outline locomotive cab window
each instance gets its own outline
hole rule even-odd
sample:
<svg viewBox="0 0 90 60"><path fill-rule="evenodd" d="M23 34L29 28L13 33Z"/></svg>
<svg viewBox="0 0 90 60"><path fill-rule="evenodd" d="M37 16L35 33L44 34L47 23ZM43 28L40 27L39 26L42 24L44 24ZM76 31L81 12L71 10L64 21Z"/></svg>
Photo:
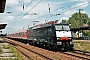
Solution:
<svg viewBox="0 0 90 60"><path fill-rule="evenodd" d="M69 26L67 25L62 25L64 26L60 25L55 25L56 30L70 30Z"/></svg>

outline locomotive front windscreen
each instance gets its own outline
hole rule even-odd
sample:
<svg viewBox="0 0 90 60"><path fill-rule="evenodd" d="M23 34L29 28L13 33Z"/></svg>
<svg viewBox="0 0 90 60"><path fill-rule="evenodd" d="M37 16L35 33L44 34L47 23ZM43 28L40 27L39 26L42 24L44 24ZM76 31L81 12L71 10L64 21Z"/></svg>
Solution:
<svg viewBox="0 0 90 60"><path fill-rule="evenodd" d="M56 30L70 30L70 29L69 25L55 25Z"/></svg>

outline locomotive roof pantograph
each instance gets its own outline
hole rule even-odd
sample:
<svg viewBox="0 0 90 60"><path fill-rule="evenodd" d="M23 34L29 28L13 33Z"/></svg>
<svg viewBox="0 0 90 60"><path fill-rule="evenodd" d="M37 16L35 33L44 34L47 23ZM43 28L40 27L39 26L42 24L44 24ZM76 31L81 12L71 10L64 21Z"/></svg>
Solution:
<svg viewBox="0 0 90 60"><path fill-rule="evenodd" d="M33 29L41 28L41 27L52 26L50 25L55 24L59 21L57 20L53 21L50 21L43 24L34 25L32 28Z"/></svg>

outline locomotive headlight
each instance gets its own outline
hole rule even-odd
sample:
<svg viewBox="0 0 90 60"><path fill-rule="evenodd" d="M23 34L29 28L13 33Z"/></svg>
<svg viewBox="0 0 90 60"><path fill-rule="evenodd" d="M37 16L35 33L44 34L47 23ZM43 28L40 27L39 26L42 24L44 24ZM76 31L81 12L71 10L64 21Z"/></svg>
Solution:
<svg viewBox="0 0 90 60"><path fill-rule="evenodd" d="M57 42L57 45L62 45L62 42Z"/></svg>
<svg viewBox="0 0 90 60"><path fill-rule="evenodd" d="M71 40L71 38L67 38L70 40Z"/></svg>
<svg viewBox="0 0 90 60"><path fill-rule="evenodd" d="M57 40L60 40L60 38L57 38Z"/></svg>
<svg viewBox="0 0 90 60"><path fill-rule="evenodd" d="M74 42L70 41L70 45L74 44L72 43Z"/></svg>

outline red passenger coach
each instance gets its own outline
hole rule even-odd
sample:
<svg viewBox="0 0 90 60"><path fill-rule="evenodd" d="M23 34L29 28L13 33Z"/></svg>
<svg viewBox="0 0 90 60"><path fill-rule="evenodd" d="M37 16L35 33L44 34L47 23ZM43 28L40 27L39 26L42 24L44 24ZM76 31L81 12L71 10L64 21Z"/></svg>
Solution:
<svg viewBox="0 0 90 60"><path fill-rule="evenodd" d="M28 35L28 30L26 30L19 33L21 39L27 39Z"/></svg>
<svg viewBox="0 0 90 60"><path fill-rule="evenodd" d="M25 31L21 31L16 33L10 34L5 37L7 37L15 39L27 39L28 35L28 30L23 30Z"/></svg>
<svg viewBox="0 0 90 60"><path fill-rule="evenodd" d="M28 35L28 30L23 30L25 31L21 31L17 33L16 34L16 38L19 39L27 39Z"/></svg>
<svg viewBox="0 0 90 60"><path fill-rule="evenodd" d="M17 38L16 35L16 33L14 33L13 36L13 38Z"/></svg>

